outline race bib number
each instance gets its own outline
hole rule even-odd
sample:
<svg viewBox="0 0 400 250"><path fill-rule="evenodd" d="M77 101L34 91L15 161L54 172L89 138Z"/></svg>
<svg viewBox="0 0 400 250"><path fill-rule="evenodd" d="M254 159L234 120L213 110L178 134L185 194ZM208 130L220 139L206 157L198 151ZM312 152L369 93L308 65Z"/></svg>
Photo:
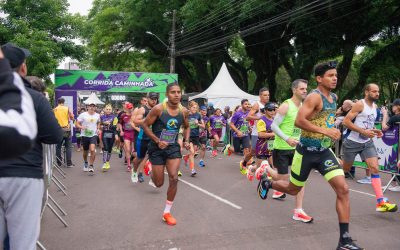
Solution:
<svg viewBox="0 0 400 250"><path fill-rule="evenodd" d="M104 134L104 138L113 138L113 133L107 132L105 133Z"/></svg>
<svg viewBox="0 0 400 250"><path fill-rule="evenodd" d="M267 143L268 150L273 150L273 148L274 140L268 140Z"/></svg>
<svg viewBox="0 0 400 250"><path fill-rule="evenodd" d="M215 124L215 128L219 129L223 127L223 125L222 121L218 120L217 120Z"/></svg>
<svg viewBox="0 0 400 250"><path fill-rule="evenodd" d="M94 132L93 131L89 129L85 129L84 132L84 136L86 137L90 137L94 136Z"/></svg>
<svg viewBox="0 0 400 250"><path fill-rule="evenodd" d="M163 129L160 136L160 141L164 141L170 144L175 143L177 135L178 135L178 131L171 130L167 130Z"/></svg>

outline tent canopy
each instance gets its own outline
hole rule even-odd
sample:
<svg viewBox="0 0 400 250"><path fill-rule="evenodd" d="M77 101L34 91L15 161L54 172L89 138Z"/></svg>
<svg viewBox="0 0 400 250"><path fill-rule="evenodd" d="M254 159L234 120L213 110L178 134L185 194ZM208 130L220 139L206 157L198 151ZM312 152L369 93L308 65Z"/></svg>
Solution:
<svg viewBox="0 0 400 250"><path fill-rule="evenodd" d="M232 110L235 106L240 105L240 101L243 99L248 99L251 104L259 100L259 97L254 95L249 94L240 89L233 80L229 73L224 62L217 76L211 85L203 92L197 95L190 97L189 100L195 100L193 99L203 98L208 100L208 103L213 103L214 108L219 108L223 109L225 106L229 106Z"/></svg>
<svg viewBox="0 0 400 250"><path fill-rule="evenodd" d="M104 102L103 102L97 97L96 93L92 92L94 93L91 93L89 97L84 101L82 102L85 104L91 104L93 103L97 105L98 104L104 104Z"/></svg>

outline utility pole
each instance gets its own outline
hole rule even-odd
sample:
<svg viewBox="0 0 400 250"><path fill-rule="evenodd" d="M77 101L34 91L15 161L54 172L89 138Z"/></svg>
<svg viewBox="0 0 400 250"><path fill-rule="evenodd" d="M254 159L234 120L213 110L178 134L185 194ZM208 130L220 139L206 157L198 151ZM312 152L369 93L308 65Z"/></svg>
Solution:
<svg viewBox="0 0 400 250"><path fill-rule="evenodd" d="M173 10L172 30L172 32L170 38L171 45L170 52L170 73L175 73L175 51L175 41L176 23L176 10Z"/></svg>

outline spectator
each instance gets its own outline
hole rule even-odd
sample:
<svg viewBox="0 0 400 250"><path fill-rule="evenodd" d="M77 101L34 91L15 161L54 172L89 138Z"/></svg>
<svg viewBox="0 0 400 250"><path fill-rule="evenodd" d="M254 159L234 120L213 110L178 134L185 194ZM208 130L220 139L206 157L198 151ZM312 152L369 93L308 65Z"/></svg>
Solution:
<svg viewBox="0 0 400 250"><path fill-rule="evenodd" d="M51 144L57 144L62 138L62 131L56 120L49 103L42 94L32 89L30 83L24 78L27 74L27 67L25 61L30 52L24 49L19 48L12 44L8 44L1 46L5 56L9 61L12 69L20 75L27 91L30 95L33 101L33 106L36 113L36 120L38 127L38 134L33 148L23 155L7 160L0 160L0 198L1 202L0 211L0 249L3 248L3 240L8 233L9 237L9 242L12 249L20 249L27 250L36 249L36 242L38 238L40 230L40 216L44 191L43 170L43 156L42 143ZM20 143L14 139L14 144Z"/></svg>
<svg viewBox="0 0 400 250"><path fill-rule="evenodd" d="M225 106L223 116L225 119L226 120L228 120L231 116L230 108L229 106Z"/></svg>
<svg viewBox="0 0 400 250"><path fill-rule="evenodd" d="M29 83L30 82L32 89L33 89L45 95L46 89L46 87L44 83L39 77L33 76L27 76L26 79Z"/></svg>
<svg viewBox="0 0 400 250"><path fill-rule="evenodd" d="M214 106L213 108L213 103L208 103L207 114L208 117L210 117L214 115L215 111Z"/></svg>
<svg viewBox="0 0 400 250"><path fill-rule="evenodd" d="M71 137L71 128L70 121L74 121L74 115L68 107L64 105L65 103L65 99L63 98L59 98L57 102L58 106L53 110L59 125L60 125L64 132L63 140L59 143L57 144L56 151L57 159L57 163L60 167L61 163L61 150L63 143L66 151L66 161L67 167L71 167L73 166L71 158L72 154L71 144L72 146Z"/></svg>
<svg viewBox="0 0 400 250"><path fill-rule="evenodd" d="M26 90L21 79L18 74L12 72L8 59L5 59L2 51L0 48L0 135L1 139L0 148L0 159L12 158L20 155L26 152L30 149L37 134L37 128L35 111L33 107L32 99ZM17 141L20 143L13 143Z"/></svg>

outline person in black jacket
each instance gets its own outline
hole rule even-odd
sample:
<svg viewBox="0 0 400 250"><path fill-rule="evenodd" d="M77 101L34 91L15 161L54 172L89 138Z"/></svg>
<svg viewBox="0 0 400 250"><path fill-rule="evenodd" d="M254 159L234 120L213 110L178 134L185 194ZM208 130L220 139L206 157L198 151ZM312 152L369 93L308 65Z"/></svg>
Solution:
<svg viewBox="0 0 400 250"><path fill-rule="evenodd" d="M27 75L27 68L25 63L25 59L29 54L27 50L19 48L12 44L7 44L2 46L3 54L9 61L12 69L20 75L27 91L31 96L36 114L36 120L38 127L38 133L33 148L23 155L7 160L0 159L0 249L2 249L3 239L8 232L10 245L14 249L21 249L25 250L36 249L36 242L38 238L40 230L40 215L44 190L43 171L43 154L42 143L47 144L57 144L63 138L63 132L58 123L46 98L40 93L32 89L30 83L23 78ZM18 140L12 143L19 144Z"/></svg>

